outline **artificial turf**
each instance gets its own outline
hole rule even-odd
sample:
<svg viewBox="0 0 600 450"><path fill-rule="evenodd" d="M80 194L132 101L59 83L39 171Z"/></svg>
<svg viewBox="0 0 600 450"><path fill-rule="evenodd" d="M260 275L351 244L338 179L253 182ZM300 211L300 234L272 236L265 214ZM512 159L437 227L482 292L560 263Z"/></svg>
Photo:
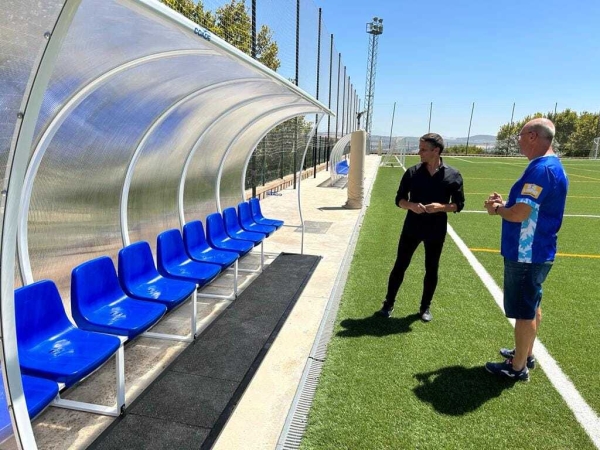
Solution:
<svg viewBox="0 0 600 450"><path fill-rule="evenodd" d="M324 367L301 449L502 448L586 449L594 446L541 369L532 370L531 382L514 384L486 373L483 366L486 361L499 359L498 348L512 344L512 328L483 284L448 236L440 266L440 280L432 308L434 321L423 324L416 315L422 290L423 250L419 248L405 277L392 318L386 320L372 315L382 303L405 212L394 206L394 197L402 171L396 168L380 168L354 255ZM557 261L545 285L544 302L545 317L539 337L593 409L600 411L598 358L594 354L600 343L600 331L596 325L600 309L595 300L599 282L593 277L600 259L565 257ZM483 200L492 189L505 194L527 164L525 160L503 160L472 163L450 158L446 161L463 172L467 202L464 210L482 210ZM485 214L462 213L450 216L450 223L469 247L498 250L500 221ZM559 239L561 252L599 253L600 236L594 235L594 224L567 218ZM499 253L473 252L500 286L502 282L502 261ZM586 193L571 186L573 195L600 196L600 172L598 185L584 183ZM589 247L582 245L578 238L584 233L593 235ZM569 200L567 209L578 209L572 214L586 214L585 205L572 206ZM415 159L408 158L407 164L415 163Z"/></svg>

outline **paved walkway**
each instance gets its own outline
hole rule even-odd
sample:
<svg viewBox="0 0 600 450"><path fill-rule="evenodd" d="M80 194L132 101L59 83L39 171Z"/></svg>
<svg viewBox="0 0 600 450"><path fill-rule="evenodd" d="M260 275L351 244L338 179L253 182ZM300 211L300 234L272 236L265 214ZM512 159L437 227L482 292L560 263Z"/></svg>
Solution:
<svg viewBox="0 0 600 450"><path fill-rule="evenodd" d="M320 263L246 391L214 447L215 450L254 449L275 449L317 332L327 303L331 295L356 223L362 211L341 209L347 198L347 189L319 187L329 179L329 172L318 172L317 177L304 180L301 187L303 216L305 223L304 253L323 256ZM49 407L33 424L39 450L83 449L87 447L107 428L113 418ZM187 344L141 337L126 347L125 360L127 397L129 405L183 350ZM264 215L285 219L286 225L265 242L265 251L276 253L283 252L300 253L301 237L296 190L288 188L261 201ZM67 394L67 398L114 405L114 364L109 363ZM160 332L185 334L189 328L189 304L185 304L160 322L155 329ZM230 302L198 299L199 333L227 307ZM380 157L370 154L365 161L365 187L370 186L376 174ZM222 293L224 289L230 289L231 275L225 275L212 284ZM244 264L258 264L260 257L251 255Z"/></svg>
<svg viewBox="0 0 600 450"><path fill-rule="evenodd" d="M304 252L308 254L321 255L323 258L248 388L230 420L213 448L217 450L247 449L275 449L317 332L327 303L330 297L354 228L361 210L348 210L340 208L347 201L347 189L318 187L329 178L329 172L319 172L316 177L302 182L301 191L304 221L308 223L307 229L317 231L305 233ZM296 200L297 192L291 189L281 191L282 196L267 198L261 203L265 216L272 216L284 219L287 225L300 225ZM288 226L274 234L266 247L270 251L300 252L301 235L294 226ZM380 157L370 154L365 161L365 191L375 177Z"/></svg>

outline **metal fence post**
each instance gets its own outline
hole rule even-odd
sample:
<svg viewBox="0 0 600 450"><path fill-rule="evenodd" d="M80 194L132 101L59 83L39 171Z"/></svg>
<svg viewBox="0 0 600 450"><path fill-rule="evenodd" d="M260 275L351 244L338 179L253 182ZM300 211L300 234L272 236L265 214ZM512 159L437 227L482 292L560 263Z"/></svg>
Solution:
<svg viewBox="0 0 600 450"><path fill-rule="evenodd" d="M295 83L297 87L299 84L299 58L300 36L300 0L296 0L296 35L295 58ZM297 157L296 153L298 137L298 130L299 122L298 118L295 119L294 134L294 140L292 148L293 154L293 163L294 167L293 174L293 186L296 190L298 180L296 175L298 170L297 163Z"/></svg>

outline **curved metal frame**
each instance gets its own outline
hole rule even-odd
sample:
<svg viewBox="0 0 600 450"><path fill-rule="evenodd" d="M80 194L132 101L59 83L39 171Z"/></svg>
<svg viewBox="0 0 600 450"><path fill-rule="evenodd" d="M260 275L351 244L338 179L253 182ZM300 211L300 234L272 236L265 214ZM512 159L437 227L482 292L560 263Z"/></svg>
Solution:
<svg viewBox="0 0 600 450"><path fill-rule="evenodd" d="M81 0L66 0L58 16L44 52L39 61L36 74L29 92L24 94L23 109L24 113L21 125L14 141L13 157L8 185L3 221L0 263L0 296L2 337L0 345L2 362L1 367L5 382L7 404L13 427L15 441L19 448L33 449L37 448L23 392L17 349L14 304L14 279L18 216L29 154L34 138L35 128L45 92L58 57L59 52Z"/></svg>
<svg viewBox="0 0 600 450"><path fill-rule="evenodd" d="M298 170L299 174L299 180L297 189L298 193L297 197L298 199L298 207L300 218L302 230L301 245L301 254L303 254L304 246L304 240L305 228L302 214L301 203L301 173L304 163L308 148L313 137L321 121L325 114L320 114L320 116L315 123L314 127L307 140L307 144ZM319 116L319 114L316 115Z"/></svg>
<svg viewBox="0 0 600 450"><path fill-rule="evenodd" d="M281 120L276 123L269 130L262 134L260 138L249 148L253 149L247 155L242 173L241 188L241 198L243 202L245 199L245 195L246 187L245 189L246 179L246 175L251 158L261 140L272 130L279 125L286 121L294 118L300 116L312 113L315 111L311 111L309 112L304 112L296 113ZM295 166L294 168L295 173L297 168Z"/></svg>
<svg viewBox="0 0 600 450"><path fill-rule="evenodd" d="M241 195L242 201L245 201L245 176L250 159L260 141L274 128L280 124L295 117L307 114L314 111L297 113L296 113L285 118L273 125L270 129L260 136L251 147L253 149L248 155L245 162L243 171L241 187L242 190ZM319 118L313 127L307 138L307 142L300 167L297 171L299 174L297 179L301 181L301 174L304 161L308 148L316 130L325 114L321 114ZM302 231L301 242L301 254L303 254L304 240L304 232L305 232L300 200L300 187L301 183L299 181L298 186L298 208L301 224ZM295 172L298 168L294 168Z"/></svg>
<svg viewBox="0 0 600 450"><path fill-rule="evenodd" d="M217 210L220 214L222 211L220 197L220 187L223 170L225 162L233 146L248 129L255 125L258 121L263 119L276 112L296 107L300 107L303 105L284 105L273 109L272 109L258 116L246 125L237 133L228 146L222 157L219 167L215 184L215 197ZM293 117L299 114L303 114L303 112L299 112L289 116ZM313 111L308 111L307 113L315 112Z"/></svg>
<svg viewBox="0 0 600 450"><path fill-rule="evenodd" d="M33 282L33 278L29 255L27 225L29 208L34 181L42 159L50 143L58 130L71 112L91 94L113 77L120 73L148 62L165 58L191 55L214 54L213 50L178 50L148 55L128 62L112 69L91 81L73 95L56 114L45 130L36 146L28 166L24 181L24 187L21 197L21 208L18 219L18 232L17 239L20 269L23 284L29 284Z"/></svg>
<svg viewBox="0 0 600 450"><path fill-rule="evenodd" d="M330 180L335 181L340 178L340 177L335 170L337 163L341 160L341 156L344 149L351 139L351 133L349 133L344 136L340 138L340 139L335 145L331 152L330 159L331 166L330 173L331 171Z"/></svg>
<svg viewBox="0 0 600 450"><path fill-rule="evenodd" d="M159 127L176 108L189 101L210 90L218 89L222 87L241 82L255 81L258 82L264 82L264 80L255 78L244 78L224 81L205 86L191 93L180 99L161 113L148 128L140 140L134 152L128 165L122 188L120 207L120 223L123 246L130 245L130 240L128 230L128 217L127 217L129 193L135 167L143 148L155 129Z"/></svg>
<svg viewBox="0 0 600 450"><path fill-rule="evenodd" d="M286 96L281 93L279 94L266 94L239 102L227 109L214 119L212 123L201 133L188 155L183 168L178 191L178 204L180 224L182 229L185 224L184 203L185 183L190 164L193 157L203 141L208 132L224 118L238 109L259 99L273 97Z"/></svg>

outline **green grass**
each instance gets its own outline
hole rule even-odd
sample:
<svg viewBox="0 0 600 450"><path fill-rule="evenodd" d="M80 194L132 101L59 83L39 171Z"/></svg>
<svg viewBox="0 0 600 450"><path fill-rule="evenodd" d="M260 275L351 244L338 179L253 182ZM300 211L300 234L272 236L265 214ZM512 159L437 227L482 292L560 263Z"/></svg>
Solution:
<svg viewBox="0 0 600 450"><path fill-rule="evenodd" d="M423 250L419 248L408 271L392 319L384 320L372 316L385 296L387 279L394 260L398 237L405 213L392 205L402 170L381 167L373 190L370 205L362 227L327 357L302 445L302 449L501 448L595 448L541 369L534 369L531 383L510 384L485 373L483 365L487 360L498 360L497 349L512 343L512 328L482 283L448 236L442 257L439 284L432 308L434 322L425 325L415 317L421 295L423 271ZM558 258L544 287L544 318L540 338L592 408L600 412L600 368L596 350L600 345L598 286L600 259L570 258ZM466 210L481 210L486 194L496 189L505 194L527 164L522 159L473 159L475 164L448 157L448 162L463 172L467 197ZM483 214L465 213L450 216L450 223L469 247L498 249L500 236L499 218ZM566 218L559 237L560 253L597 254L600 247L599 219ZM571 177L570 196L600 196L600 164L591 165L586 161L568 161L565 165ZM499 254L476 252L477 257L498 283L502 284L502 261ZM569 197L567 214L598 214L600 210L590 201L575 204ZM598 183L578 183L570 173L574 171L599 178ZM408 158L407 164L414 164L416 160Z"/></svg>
<svg viewBox="0 0 600 450"><path fill-rule="evenodd" d="M600 258L570 257L559 255L545 284L543 304L544 318L539 337L567 375L571 378L584 398L596 412L600 411L600 361L595 351L600 345L600 329L597 318L600 314L600 305L597 300L600 289ZM600 215L600 161L578 160L565 160L564 165L570 180L566 209L566 214ZM568 217L564 218L558 241L558 250L560 254L600 256L600 218ZM477 214L459 214L450 216L450 223L470 248L490 248L499 249L500 231L498 218ZM465 192L486 192L494 189L495 182L479 180L483 173L493 173L501 160L495 158L470 164L450 157L447 161L461 170L465 179ZM501 257L492 254L476 253L478 258L501 287L502 283ZM485 196L471 196L465 209L472 210L481 209ZM527 162L523 161L522 167L513 166L514 173L508 175L515 179L521 174Z"/></svg>

